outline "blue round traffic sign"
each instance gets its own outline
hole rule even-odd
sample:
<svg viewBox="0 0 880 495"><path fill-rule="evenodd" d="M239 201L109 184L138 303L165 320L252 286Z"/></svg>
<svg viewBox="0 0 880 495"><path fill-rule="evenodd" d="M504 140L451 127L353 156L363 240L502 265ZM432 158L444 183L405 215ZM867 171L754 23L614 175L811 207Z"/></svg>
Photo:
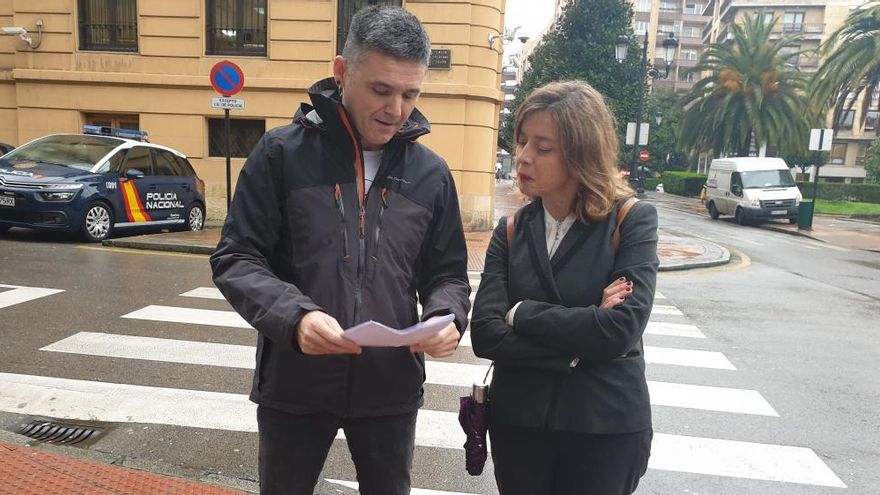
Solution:
<svg viewBox="0 0 880 495"><path fill-rule="evenodd" d="M226 97L231 96L239 92L242 88L244 84L244 75L241 69L235 64L227 60L223 60L215 64L212 68L210 74L211 85L217 92Z"/></svg>

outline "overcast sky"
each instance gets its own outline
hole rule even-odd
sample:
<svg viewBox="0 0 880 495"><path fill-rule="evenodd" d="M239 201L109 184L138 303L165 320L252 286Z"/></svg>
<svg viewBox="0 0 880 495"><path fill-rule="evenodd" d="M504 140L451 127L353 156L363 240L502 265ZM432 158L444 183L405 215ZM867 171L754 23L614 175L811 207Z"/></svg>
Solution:
<svg viewBox="0 0 880 495"><path fill-rule="evenodd" d="M552 17L555 1L553 0L506 0L506 7L505 24L508 29L512 29L517 26L522 26L517 36L525 34L531 37L535 36L545 27Z"/></svg>
<svg viewBox="0 0 880 495"><path fill-rule="evenodd" d="M554 0L506 0L505 27L510 30L518 26L522 26L516 34L517 37L525 35L532 38L539 34L552 18L555 2ZM519 49L519 41L515 41L508 46L506 52L510 52L510 49Z"/></svg>

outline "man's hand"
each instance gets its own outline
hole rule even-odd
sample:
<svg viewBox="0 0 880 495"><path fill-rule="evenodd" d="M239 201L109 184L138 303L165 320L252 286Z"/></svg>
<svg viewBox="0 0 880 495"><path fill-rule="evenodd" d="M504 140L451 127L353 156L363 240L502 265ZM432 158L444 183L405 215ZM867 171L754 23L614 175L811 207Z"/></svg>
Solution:
<svg viewBox="0 0 880 495"><path fill-rule="evenodd" d="M340 354L359 354L363 351L360 346L342 336L344 332L335 318L321 311L316 311L307 312L296 326L296 339L303 353L311 355Z"/></svg>
<svg viewBox="0 0 880 495"><path fill-rule="evenodd" d="M633 285L631 281L627 281L624 276L612 282L603 292L603 298L600 307L606 309L612 308L623 303L626 298L627 297L632 294Z"/></svg>
<svg viewBox="0 0 880 495"><path fill-rule="evenodd" d="M435 358L441 358L451 356L457 348L460 338L460 334L454 323L450 323L437 334L419 343L410 346L411 352L424 352Z"/></svg>

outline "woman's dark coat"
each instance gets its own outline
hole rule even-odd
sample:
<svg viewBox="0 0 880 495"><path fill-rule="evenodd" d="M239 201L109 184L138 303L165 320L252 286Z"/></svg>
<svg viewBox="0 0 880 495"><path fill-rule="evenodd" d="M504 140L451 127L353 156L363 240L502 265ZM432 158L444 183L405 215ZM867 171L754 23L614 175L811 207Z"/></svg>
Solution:
<svg viewBox="0 0 880 495"><path fill-rule="evenodd" d="M478 356L494 360L496 366L490 389L491 419L493 423L600 434L638 432L652 425L641 338L651 313L659 263L657 255L657 216L655 208L645 201L634 204L621 227L620 245L616 252L611 241L616 224L618 207L603 221L587 224L576 220L552 258L548 258L545 236L544 209L539 200L517 211L511 249L507 243L506 221L503 217L492 235L471 324L473 348ZM604 288L620 276L632 281L635 289L624 303L612 309L599 309ZM513 328L504 323L507 311L519 301L523 301L516 311Z"/></svg>

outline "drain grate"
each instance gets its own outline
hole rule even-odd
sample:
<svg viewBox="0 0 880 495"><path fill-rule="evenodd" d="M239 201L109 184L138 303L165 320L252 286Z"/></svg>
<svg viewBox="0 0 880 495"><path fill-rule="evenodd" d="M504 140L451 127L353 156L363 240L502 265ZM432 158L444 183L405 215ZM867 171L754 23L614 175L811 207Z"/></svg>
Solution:
<svg viewBox="0 0 880 495"><path fill-rule="evenodd" d="M95 425L79 424L43 419L34 419L26 423L22 424L17 433L41 442L48 443L83 446L93 443L106 433L105 429Z"/></svg>

